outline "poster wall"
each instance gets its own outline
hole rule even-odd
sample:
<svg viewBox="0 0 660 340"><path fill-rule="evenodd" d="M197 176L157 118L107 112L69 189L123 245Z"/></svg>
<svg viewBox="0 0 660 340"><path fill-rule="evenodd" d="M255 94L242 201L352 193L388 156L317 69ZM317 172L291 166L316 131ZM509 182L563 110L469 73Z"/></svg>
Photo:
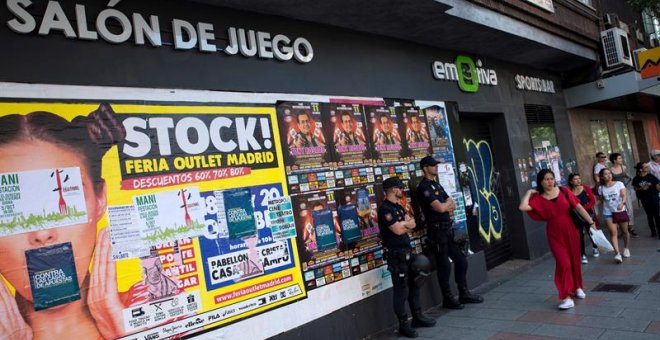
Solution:
<svg viewBox="0 0 660 340"><path fill-rule="evenodd" d="M4 303L0 313L13 316L12 336L48 337L51 331L48 322L70 323L70 334L82 338L150 338L186 335L247 317L306 297L298 261L294 229L289 218L294 213L288 203L277 115L273 106L230 106L138 105L121 103L20 101L0 101L0 245L2 253L0 292Z"/></svg>
<svg viewBox="0 0 660 340"><path fill-rule="evenodd" d="M415 212L414 203L411 199L409 179L420 174L421 170L410 162L417 161L432 152L425 112L411 106L399 107L364 105L343 100L334 102L303 103L279 102L277 111L285 122L293 122L296 115L301 116L304 122L308 115L323 123L324 129L320 129L318 134L326 130L331 131L324 139L330 141L323 155L312 148L304 152L309 154L310 166L299 166L296 159L285 157L288 184L294 216L301 267L306 289L311 290L375 269L385 264L376 215L377 208L384 198L380 182L394 175L404 179L407 186L401 203L412 217ZM297 137L296 127L281 131L288 134L286 142L283 138L283 149L296 150L291 147ZM411 234L415 251L421 252L421 239L424 234L423 227ZM314 113L317 106L321 109L319 114ZM312 166L312 158L317 161Z"/></svg>

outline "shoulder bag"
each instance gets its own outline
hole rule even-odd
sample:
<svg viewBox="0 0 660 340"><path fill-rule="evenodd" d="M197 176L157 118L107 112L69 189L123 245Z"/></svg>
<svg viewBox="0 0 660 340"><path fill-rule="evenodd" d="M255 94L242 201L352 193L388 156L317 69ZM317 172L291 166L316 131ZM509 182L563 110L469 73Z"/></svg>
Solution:
<svg viewBox="0 0 660 340"><path fill-rule="evenodd" d="M575 207L572 204L568 194L564 189L560 188L560 190L563 194L568 202L569 205L571 209L570 210L570 214L571 218L573 221L576 228L580 229L588 224L582 217L578 212Z"/></svg>

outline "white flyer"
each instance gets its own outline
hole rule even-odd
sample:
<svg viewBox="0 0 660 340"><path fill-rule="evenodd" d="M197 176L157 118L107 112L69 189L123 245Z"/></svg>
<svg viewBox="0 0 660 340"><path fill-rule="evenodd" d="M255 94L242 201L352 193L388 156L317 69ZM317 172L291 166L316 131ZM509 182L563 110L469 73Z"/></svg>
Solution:
<svg viewBox="0 0 660 340"><path fill-rule="evenodd" d="M285 240L296 236L295 222L293 210L290 196L286 196L282 197L278 197L268 201L269 223L274 241Z"/></svg>
<svg viewBox="0 0 660 340"><path fill-rule="evenodd" d="M148 256L150 253L150 246L143 242L140 242L141 229L139 224L136 210L133 205L123 205L121 206L109 206L108 210L109 228L111 241L112 255L112 259L115 260Z"/></svg>
<svg viewBox="0 0 660 340"><path fill-rule="evenodd" d="M140 228L140 237L147 245L154 245L184 238L195 237L201 235L205 229L204 207L197 187L188 187L183 189L167 191L133 197L133 203L136 209Z"/></svg>
<svg viewBox="0 0 660 340"><path fill-rule="evenodd" d="M447 194L451 195L457 191L456 181L456 177L454 171L452 163L441 163L437 165L438 171L438 183L443 187Z"/></svg>
<svg viewBox="0 0 660 340"><path fill-rule="evenodd" d="M191 292L186 292L173 296L141 305L127 308L122 311L125 331L129 332L144 328L150 328L160 324L171 322L186 315L195 314L201 310L202 306L199 291L193 291Z"/></svg>
<svg viewBox="0 0 660 340"><path fill-rule="evenodd" d="M25 172L5 173L0 173L0 236L4 236L88 222L86 206L80 168L76 167L67 168L45 169Z"/></svg>

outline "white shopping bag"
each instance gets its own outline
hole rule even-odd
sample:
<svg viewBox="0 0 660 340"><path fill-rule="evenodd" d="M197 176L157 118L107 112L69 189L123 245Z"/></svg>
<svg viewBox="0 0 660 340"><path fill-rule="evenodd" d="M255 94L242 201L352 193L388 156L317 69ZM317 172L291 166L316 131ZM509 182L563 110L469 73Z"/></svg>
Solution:
<svg viewBox="0 0 660 340"><path fill-rule="evenodd" d="M602 230L598 230L593 228L590 228L589 232L593 241L596 245L598 247L599 251L604 253L613 252L614 250L613 246L611 244L607 239L603 233Z"/></svg>

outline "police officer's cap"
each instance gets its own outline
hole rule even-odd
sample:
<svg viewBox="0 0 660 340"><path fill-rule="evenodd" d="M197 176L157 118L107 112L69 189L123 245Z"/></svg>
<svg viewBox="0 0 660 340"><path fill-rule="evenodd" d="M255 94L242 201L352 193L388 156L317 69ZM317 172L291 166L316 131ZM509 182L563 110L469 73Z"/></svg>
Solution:
<svg viewBox="0 0 660 340"><path fill-rule="evenodd" d="M427 156L423 158L422 158L420 162L420 165L422 168L426 166L435 166L440 163L439 162L431 156Z"/></svg>
<svg viewBox="0 0 660 340"><path fill-rule="evenodd" d="M399 178L395 176L396 177L391 177L386 179L383 183L383 190L388 190L388 189L397 187L401 189L405 188L403 183Z"/></svg>

